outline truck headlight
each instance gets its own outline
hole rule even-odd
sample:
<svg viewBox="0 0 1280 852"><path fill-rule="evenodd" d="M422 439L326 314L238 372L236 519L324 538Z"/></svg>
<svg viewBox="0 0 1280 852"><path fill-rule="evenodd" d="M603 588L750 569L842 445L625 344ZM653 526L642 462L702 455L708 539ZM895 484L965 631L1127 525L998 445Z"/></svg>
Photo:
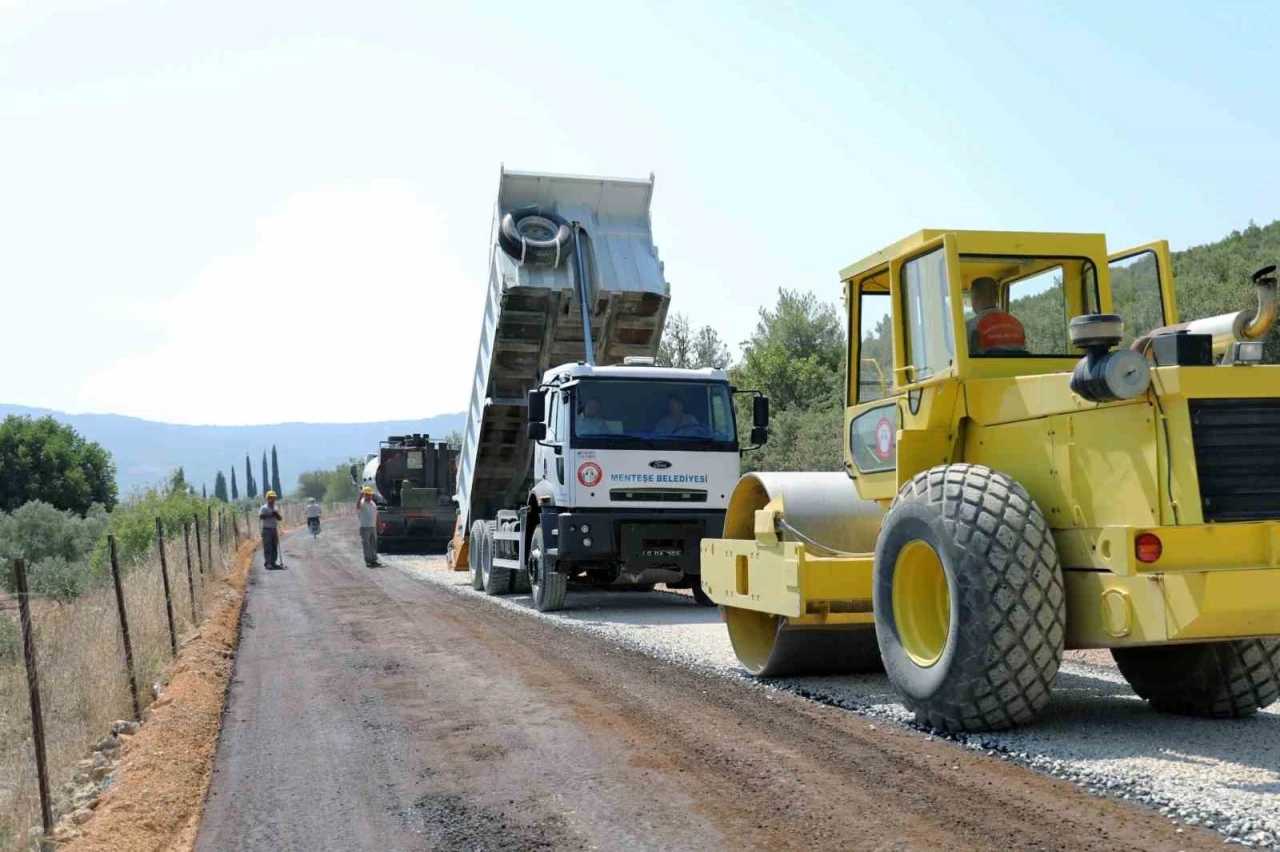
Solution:
<svg viewBox="0 0 1280 852"><path fill-rule="evenodd" d="M585 535L590 533L590 528L588 524L582 524L580 528L580 532Z"/></svg>
<svg viewBox="0 0 1280 852"><path fill-rule="evenodd" d="M589 537L585 537L582 541L583 546L589 548L592 544L592 539Z"/></svg>

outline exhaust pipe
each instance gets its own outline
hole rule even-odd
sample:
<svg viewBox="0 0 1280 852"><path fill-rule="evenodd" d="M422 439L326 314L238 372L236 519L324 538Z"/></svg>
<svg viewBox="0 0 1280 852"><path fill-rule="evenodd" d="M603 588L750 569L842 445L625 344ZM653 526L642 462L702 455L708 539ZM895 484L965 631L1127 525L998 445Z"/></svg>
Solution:
<svg viewBox="0 0 1280 852"><path fill-rule="evenodd" d="M1213 353L1220 356L1235 343L1260 339L1270 330L1277 316L1276 267L1272 265L1255 272L1251 278L1256 288L1257 305L1255 309L1249 309L1189 322L1186 326L1187 333L1212 335L1213 340Z"/></svg>
<svg viewBox="0 0 1280 852"><path fill-rule="evenodd" d="M1239 311L1154 329L1133 342L1132 349L1145 352L1150 339L1157 335L1181 332L1211 335L1213 355L1222 356L1234 343L1259 340L1269 332L1278 317L1276 265L1270 265L1255 272L1251 277L1256 289L1257 308Z"/></svg>

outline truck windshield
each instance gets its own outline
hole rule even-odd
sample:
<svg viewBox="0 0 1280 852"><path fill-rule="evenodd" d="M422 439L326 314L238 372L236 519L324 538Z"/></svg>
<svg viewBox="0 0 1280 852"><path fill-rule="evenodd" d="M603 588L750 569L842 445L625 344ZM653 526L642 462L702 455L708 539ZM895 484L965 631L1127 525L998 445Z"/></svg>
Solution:
<svg viewBox="0 0 1280 852"><path fill-rule="evenodd" d="M718 444L725 449L736 449L737 439L731 398L728 386L722 382L609 379L583 380L575 390L572 403L573 431L576 446L605 448L640 447L657 444L667 448L686 443L694 449Z"/></svg>

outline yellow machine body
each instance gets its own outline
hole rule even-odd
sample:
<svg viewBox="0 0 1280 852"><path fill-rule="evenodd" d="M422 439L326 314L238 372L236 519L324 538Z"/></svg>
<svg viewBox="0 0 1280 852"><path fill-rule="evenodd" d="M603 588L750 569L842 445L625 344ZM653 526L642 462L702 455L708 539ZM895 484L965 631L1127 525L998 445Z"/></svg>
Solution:
<svg viewBox="0 0 1280 852"><path fill-rule="evenodd" d="M850 340L847 404L844 420L845 474L748 474L733 493L724 538L702 542L702 588L726 610L735 644L750 634L731 620L774 619L760 630L857 630L873 623L872 586L878 521L905 482L933 467L961 462L987 466L1021 483L1042 511L1057 547L1066 591L1066 648L1102 648L1280 636L1280 518L1250 516L1247 495L1208 488L1210 456L1196 451L1213 410L1232 411L1233 400L1270 410L1280 397L1280 365L1152 366L1150 388L1138 397L1097 404L1072 392L1071 372L1082 357L1066 340L1069 318L1114 311L1112 268L1122 269L1129 303L1141 269L1151 326L1178 323L1167 243L1154 243L1109 256L1102 235L943 231L922 231L842 271ZM1002 282L1004 306L1025 280L1029 297L1061 300L1062 328L1035 332L1049 342L1061 331L1061 351L995 358L971 357L964 305L979 276ZM805 531L808 483L817 477L828 495L843 487L840 509L861 522L853 547ZM1158 557L1144 562L1137 557L1139 539L1150 533L1163 545ZM748 669L761 673L746 657L767 655L768 636L759 649L737 648ZM930 305L920 281L933 281L946 295ZM867 331L887 318L890 336L874 338ZM761 481L769 477L792 477L772 491Z"/></svg>

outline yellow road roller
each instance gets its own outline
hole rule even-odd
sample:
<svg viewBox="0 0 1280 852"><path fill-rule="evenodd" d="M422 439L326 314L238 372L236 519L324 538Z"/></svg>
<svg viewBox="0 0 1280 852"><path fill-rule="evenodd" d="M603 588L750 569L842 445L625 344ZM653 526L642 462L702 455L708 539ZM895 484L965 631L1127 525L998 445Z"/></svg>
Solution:
<svg viewBox="0 0 1280 852"><path fill-rule="evenodd" d="M1207 717L1248 716L1280 696L1280 366L1263 365L1263 339L1277 316L1274 266L1253 275L1256 302L1235 313L1180 323L1167 243L1159 242L1109 254L1103 235L924 230L842 270L849 335L843 473L757 473L742 477L732 495L722 537L701 543L702 588L722 609L736 655L749 673L763 677L884 671L921 724L944 732L996 730L1030 722L1049 700L1065 649L1107 648L1136 693L1161 711Z"/></svg>

